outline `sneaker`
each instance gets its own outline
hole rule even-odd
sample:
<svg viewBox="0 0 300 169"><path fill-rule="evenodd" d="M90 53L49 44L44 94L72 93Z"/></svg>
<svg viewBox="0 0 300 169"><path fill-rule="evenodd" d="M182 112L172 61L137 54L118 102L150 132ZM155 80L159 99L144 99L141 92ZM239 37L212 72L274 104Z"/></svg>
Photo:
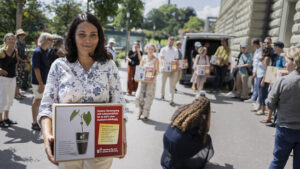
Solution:
<svg viewBox="0 0 300 169"><path fill-rule="evenodd" d="M235 94L231 91L229 92L224 96L231 97L235 97Z"/></svg>
<svg viewBox="0 0 300 169"><path fill-rule="evenodd" d="M5 128L10 127L10 125L4 121L0 121L0 126L1 128Z"/></svg>
<svg viewBox="0 0 300 169"><path fill-rule="evenodd" d="M42 130L41 129L37 123L32 123L32 129L38 131Z"/></svg>
<svg viewBox="0 0 300 169"><path fill-rule="evenodd" d="M243 101L246 103L255 103L255 101L253 101L250 97L250 99Z"/></svg>
<svg viewBox="0 0 300 169"><path fill-rule="evenodd" d="M18 123L15 121L9 120L11 119L8 119L4 120L4 122L10 125L13 125Z"/></svg>

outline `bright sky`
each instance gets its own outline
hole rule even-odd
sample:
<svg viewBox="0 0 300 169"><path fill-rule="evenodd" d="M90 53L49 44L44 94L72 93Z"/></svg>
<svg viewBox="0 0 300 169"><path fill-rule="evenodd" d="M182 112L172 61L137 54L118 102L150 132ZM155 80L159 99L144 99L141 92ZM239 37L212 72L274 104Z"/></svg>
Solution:
<svg viewBox="0 0 300 169"><path fill-rule="evenodd" d="M206 19L207 16L218 16L220 7L220 1L222 0L170 0L171 2L171 4L176 4L178 8L183 8L190 7L194 8L199 18ZM168 0L142 0L145 4L145 8L144 15L146 15L151 9L160 7L161 5L169 3L168 2ZM47 4L51 3L54 0L39 0L44 2ZM85 5L87 0L76 0L79 2L84 2Z"/></svg>

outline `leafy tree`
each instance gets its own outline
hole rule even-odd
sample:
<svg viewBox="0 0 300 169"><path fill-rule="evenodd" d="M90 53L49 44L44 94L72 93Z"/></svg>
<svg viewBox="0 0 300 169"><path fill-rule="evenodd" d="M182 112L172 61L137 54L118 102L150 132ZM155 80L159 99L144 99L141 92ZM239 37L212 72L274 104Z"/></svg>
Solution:
<svg viewBox="0 0 300 169"><path fill-rule="evenodd" d="M41 3L36 0L27 0L25 6L23 7L25 7L23 11L23 18L22 27L28 34L28 35L25 40L27 41L25 42L34 42L39 35L39 32L49 25L50 21L45 15L43 11L43 7L44 7Z"/></svg>
<svg viewBox="0 0 300 169"><path fill-rule="evenodd" d="M24 31L28 33L28 35L25 40L27 43L30 42L34 41L37 36L38 36L38 32L36 31L42 30L49 22L49 21L45 15L42 10L43 5L38 1L36 0L26 0L25 2L24 0L23 18L22 27ZM1 13L0 18L0 42L3 43L2 40L4 35L8 32L10 32L15 33L16 21L17 1L7 0L3 0L1 1L0 2L0 9Z"/></svg>
<svg viewBox="0 0 300 169"><path fill-rule="evenodd" d="M188 22L184 24L184 28L187 29L192 29L199 30L204 27L205 21L201 19L197 18L199 17L194 16L190 16L190 18Z"/></svg>
<svg viewBox="0 0 300 169"><path fill-rule="evenodd" d="M118 14L118 10L119 6L118 5L123 1L121 0L88 0L91 1L93 5L92 4L95 15L96 16L100 19L101 23L103 26L110 22L108 18L112 18L116 16Z"/></svg>
<svg viewBox="0 0 300 169"><path fill-rule="evenodd" d="M80 9L81 4L76 2L75 0L57 0L51 5L53 6L49 6L50 11L52 11L56 14L55 15L53 19L53 22L50 27L52 33L56 33L62 35L64 35L67 30L68 26L71 22L74 17L78 14L82 12L81 7Z"/></svg>
<svg viewBox="0 0 300 169"><path fill-rule="evenodd" d="M184 15L185 13L184 19L184 23L188 22L190 20L190 16L197 16L196 13L196 12L193 8L189 7L188 7L184 9Z"/></svg>
<svg viewBox="0 0 300 169"><path fill-rule="evenodd" d="M127 20L129 20L129 29L133 28L134 27L141 27L141 23L143 22L143 17L144 3L140 0L123 0L123 2L121 4L121 8L118 9L118 13L113 23L117 28L118 29L125 28ZM127 18L127 13L129 13L129 18Z"/></svg>

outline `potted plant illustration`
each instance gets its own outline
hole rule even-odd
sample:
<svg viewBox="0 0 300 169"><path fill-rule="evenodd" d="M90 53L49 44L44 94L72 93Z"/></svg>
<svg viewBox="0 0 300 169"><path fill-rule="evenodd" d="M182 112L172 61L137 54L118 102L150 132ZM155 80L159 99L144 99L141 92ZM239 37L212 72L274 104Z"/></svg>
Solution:
<svg viewBox="0 0 300 169"><path fill-rule="evenodd" d="M79 114L80 110L76 111L77 110L74 110L71 115L70 118L70 122L77 116L79 116L81 120L80 124L81 126L81 132L77 132L76 134L76 138L77 148L79 154L85 154L87 149L88 145L89 132L84 132L83 129L83 123L85 123L88 127L92 119L90 111L89 110L86 114L85 112Z"/></svg>

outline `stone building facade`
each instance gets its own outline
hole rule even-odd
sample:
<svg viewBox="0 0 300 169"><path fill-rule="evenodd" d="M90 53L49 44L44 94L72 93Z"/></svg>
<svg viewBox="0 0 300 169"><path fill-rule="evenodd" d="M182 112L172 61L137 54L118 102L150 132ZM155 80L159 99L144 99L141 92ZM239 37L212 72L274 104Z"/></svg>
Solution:
<svg viewBox="0 0 300 169"><path fill-rule="evenodd" d="M262 41L266 36L270 36L274 42L278 40L283 42L287 48L297 45L300 41L300 0L221 0L221 5L220 10L219 17L216 23L216 27L215 32L218 33L230 34L236 37L230 41L230 46L232 50L232 56L235 57L239 54L239 45L242 43L247 43L249 46L252 38L260 38Z"/></svg>

